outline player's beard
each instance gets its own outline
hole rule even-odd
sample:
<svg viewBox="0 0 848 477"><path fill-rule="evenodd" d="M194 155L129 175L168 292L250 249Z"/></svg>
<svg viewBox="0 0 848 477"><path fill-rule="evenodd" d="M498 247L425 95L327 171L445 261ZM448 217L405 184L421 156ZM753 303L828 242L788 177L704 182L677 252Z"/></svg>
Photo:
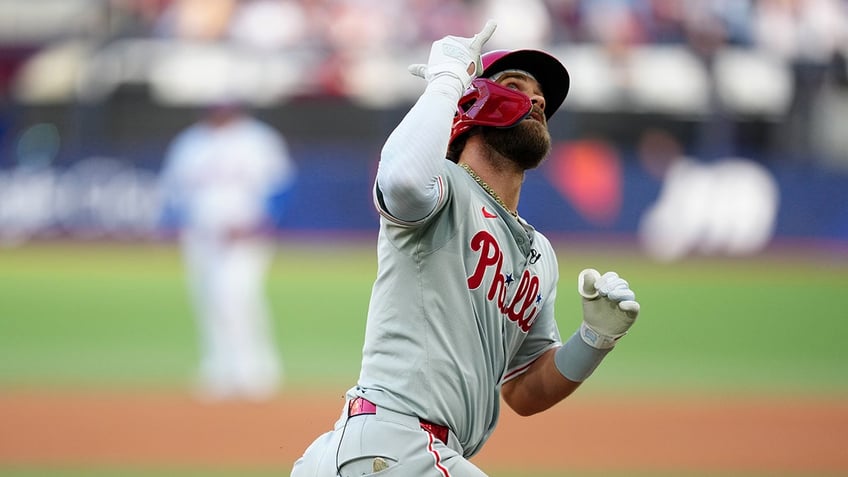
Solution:
<svg viewBox="0 0 848 477"><path fill-rule="evenodd" d="M514 127L508 128L482 128L483 137L487 144L495 151L511 160L523 170L528 170L537 167L547 156L551 149L551 139L549 131L543 123L533 120L524 120Z"/></svg>

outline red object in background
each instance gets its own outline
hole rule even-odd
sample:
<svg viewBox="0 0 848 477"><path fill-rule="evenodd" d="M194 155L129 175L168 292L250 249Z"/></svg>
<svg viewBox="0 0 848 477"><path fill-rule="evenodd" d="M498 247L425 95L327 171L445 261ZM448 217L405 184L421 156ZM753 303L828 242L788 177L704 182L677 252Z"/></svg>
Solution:
<svg viewBox="0 0 848 477"><path fill-rule="evenodd" d="M619 156L615 149L605 141L597 140L582 140L557 144L549 160L549 168L553 173L547 175L556 188L581 216L594 225L604 226L613 224L619 215L622 201L622 168Z"/></svg>
<svg viewBox="0 0 848 477"><path fill-rule="evenodd" d="M17 72L31 56L38 52L40 48L38 45L21 44L23 45L0 45L0 98L5 97L9 94L9 88Z"/></svg>

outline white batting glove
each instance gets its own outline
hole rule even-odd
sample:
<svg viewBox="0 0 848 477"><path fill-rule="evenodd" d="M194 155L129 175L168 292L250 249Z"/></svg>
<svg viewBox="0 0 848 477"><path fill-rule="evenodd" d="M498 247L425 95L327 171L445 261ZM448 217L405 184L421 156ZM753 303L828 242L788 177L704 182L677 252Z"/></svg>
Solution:
<svg viewBox="0 0 848 477"><path fill-rule="evenodd" d="M481 58L482 47L491 37L497 26L495 20L488 20L482 30L471 38L448 36L434 42L432 46L427 64L413 64L408 67L409 71L416 76L426 79L429 83L440 77L447 76L458 79L461 86L460 95L468 88L472 80L482 72L483 68Z"/></svg>
<svg viewBox="0 0 848 477"><path fill-rule="evenodd" d="M595 269L585 269L578 276L578 290L583 299L583 315L584 319L580 329L580 334L583 340L592 347L599 349L608 349L614 346L619 338L627 332L639 315L640 305L635 299L635 293L630 289L627 281L618 276L617 272L608 272L602 275Z"/></svg>

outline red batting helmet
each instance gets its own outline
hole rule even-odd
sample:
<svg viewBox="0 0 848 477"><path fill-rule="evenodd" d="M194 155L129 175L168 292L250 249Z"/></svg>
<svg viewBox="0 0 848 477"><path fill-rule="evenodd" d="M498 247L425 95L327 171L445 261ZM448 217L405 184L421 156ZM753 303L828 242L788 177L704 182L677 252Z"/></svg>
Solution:
<svg viewBox="0 0 848 477"><path fill-rule="evenodd" d="M474 126L513 127L528 116L532 109L532 102L527 95L516 90L508 88L485 78L475 78L460 100L451 130L450 142Z"/></svg>
<svg viewBox="0 0 848 477"><path fill-rule="evenodd" d="M451 142L457 137L475 125L502 127L511 127L516 125L530 113L532 105L526 95L480 78L489 78L498 73L508 70L520 70L531 74L539 83L545 98L545 116L549 120L563 102L569 90L570 78L566 68L555 58L549 54L539 50L497 50L486 53L481 56L483 71L464 94L458 105L458 112L454 119L450 138ZM524 100L518 99L517 96L523 96Z"/></svg>

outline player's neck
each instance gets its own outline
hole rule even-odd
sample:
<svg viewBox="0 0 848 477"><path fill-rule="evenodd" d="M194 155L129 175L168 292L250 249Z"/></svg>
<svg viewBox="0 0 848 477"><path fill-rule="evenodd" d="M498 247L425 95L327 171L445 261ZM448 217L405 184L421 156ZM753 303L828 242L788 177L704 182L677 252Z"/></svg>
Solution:
<svg viewBox="0 0 848 477"><path fill-rule="evenodd" d="M467 164L480 179L491 188L494 193L503 203L510 212L517 212L521 189L524 179L524 171L519 169L513 161L491 152L486 153L463 154L458 162ZM466 152L474 152L473 148Z"/></svg>

